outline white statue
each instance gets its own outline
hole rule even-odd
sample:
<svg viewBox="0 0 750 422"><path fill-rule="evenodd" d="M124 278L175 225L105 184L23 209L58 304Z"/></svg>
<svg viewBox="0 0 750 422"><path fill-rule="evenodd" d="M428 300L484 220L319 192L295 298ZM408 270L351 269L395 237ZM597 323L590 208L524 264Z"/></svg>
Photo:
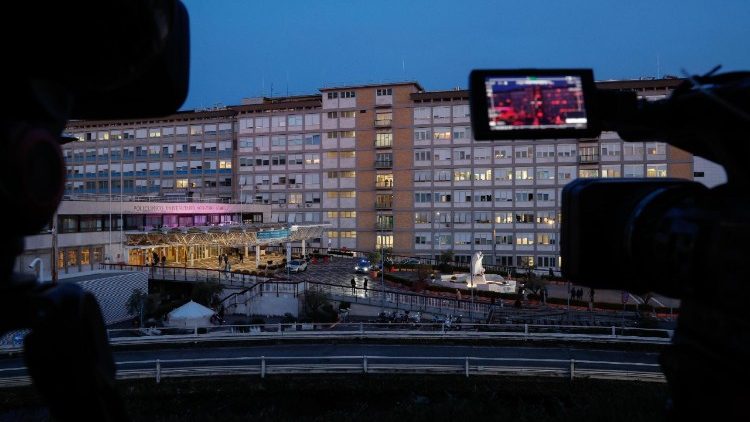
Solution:
<svg viewBox="0 0 750 422"><path fill-rule="evenodd" d="M486 283L484 276L484 268L482 265L482 260L484 256L481 251L474 253L474 256L471 257L471 271L472 287L477 281L481 281L482 283ZM475 280L478 276L479 280Z"/></svg>

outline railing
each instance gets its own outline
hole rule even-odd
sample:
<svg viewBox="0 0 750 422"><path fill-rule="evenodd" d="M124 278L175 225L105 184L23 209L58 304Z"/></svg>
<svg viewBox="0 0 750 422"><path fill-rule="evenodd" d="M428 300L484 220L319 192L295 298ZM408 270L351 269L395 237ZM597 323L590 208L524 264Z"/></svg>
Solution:
<svg viewBox="0 0 750 422"><path fill-rule="evenodd" d="M285 285L287 284L297 286L299 282L284 281L272 280L266 277L235 271L226 271L218 269L213 269L186 267L153 266L124 264L111 264L101 263L101 269L110 270L139 271L147 272L151 279L170 281L189 282L198 282L213 281L230 286L243 287L247 287L259 283L271 282L277 285Z"/></svg>
<svg viewBox="0 0 750 422"><path fill-rule="evenodd" d="M376 168L392 168L393 166L393 160L376 160L374 164L375 169Z"/></svg>
<svg viewBox="0 0 750 422"><path fill-rule="evenodd" d="M387 180L389 181L384 181L376 182L376 188L381 189L392 189L393 187L393 181L391 180Z"/></svg>
<svg viewBox="0 0 750 422"><path fill-rule="evenodd" d="M392 148L392 144L393 144L392 140L386 140L388 141L380 140L376 140L375 143L375 147L376 149L381 148Z"/></svg>
<svg viewBox="0 0 750 422"><path fill-rule="evenodd" d="M583 154L578 156L578 159L579 163L596 163L600 161L600 155L598 154Z"/></svg>
<svg viewBox="0 0 750 422"><path fill-rule="evenodd" d="M359 356L281 356L275 357L255 356L197 359L143 360L117 362L117 379L143 379L152 378L159 384L162 378L171 378L205 376L258 375L262 378L271 375L289 374L354 373L397 374L401 373L416 374L460 374L466 377L489 375L552 377L574 379L599 379L662 382L666 381L658 363L622 362L565 359L499 358L475 356L390 356L363 355ZM31 383L25 367L15 367L0 370L0 387L12 387L27 385Z"/></svg>
<svg viewBox="0 0 750 422"><path fill-rule="evenodd" d="M386 309L396 309L404 311L416 311L442 315L452 314L475 320L488 321L492 312L495 323L546 325L564 323L603 326L633 324L630 313L617 311L572 313L563 308L518 309L511 306L501 299L494 304L481 299L471 300L468 294L461 299L451 294L423 294L385 288L374 280L369 289L347 285L305 280L299 281L280 280L235 272L200 268L156 267L137 265L115 264L101 264L101 268L105 269L149 272L150 278L169 281L188 282L215 281L236 289L251 289L252 296L272 294L297 297L310 288L314 288L327 295L331 299Z"/></svg>
<svg viewBox="0 0 750 422"><path fill-rule="evenodd" d="M383 201L379 201L375 203L375 208L378 209L391 209L393 208L392 201L386 201L388 202Z"/></svg>
<svg viewBox="0 0 750 422"><path fill-rule="evenodd" d="M390 127L392 124L392 119L376 119L374 122L374 126L379 128L386 127Z"/></svg>
<svg viewBox="0 0 750 422"><path fill-rule="evenodd" d="M392 231L394 226L395 225L391 222L385 223L380 223L376 222L376 230Z"/></svg>

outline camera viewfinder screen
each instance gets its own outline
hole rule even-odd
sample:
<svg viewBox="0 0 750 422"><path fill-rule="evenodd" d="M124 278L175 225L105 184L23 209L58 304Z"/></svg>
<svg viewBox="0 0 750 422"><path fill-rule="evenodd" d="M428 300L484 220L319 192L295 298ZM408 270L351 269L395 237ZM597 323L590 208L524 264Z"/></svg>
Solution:
<svg viewBox="0 0 750 422"><path fill-rule="evenodd" d="M577 76L493 76L485 78L488 112L489 130L494 131L532 129L587 129L587 119L582 78Z"/></svg>

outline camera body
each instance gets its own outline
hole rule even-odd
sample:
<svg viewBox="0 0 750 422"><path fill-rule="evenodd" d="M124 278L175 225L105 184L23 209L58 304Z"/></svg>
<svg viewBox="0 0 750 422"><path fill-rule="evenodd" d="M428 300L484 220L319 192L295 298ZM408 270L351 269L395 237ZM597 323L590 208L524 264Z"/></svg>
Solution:
<svg viewBox="0 0 750 422"><path fill-rule="evenodd" d="M681 299L678 322L671 345L663 351L660 361L671 390L670 418L676 420L696 416L741 415L750 392L746 379L750 374L745 361L750 354L750 317L743 310L750 295L750 284L742 274L749 250L746 234L750 234L750 167L746 163L750 147L746 139L750 124L750 71L708 75L688 77L665 99L654 101L639 100L634 92L595 90L590 72L577 69L473 70L470 79L470 99L473 131L480 140L499 140L597 137L602 130L615 131L625 142L662 141L723 165L729 182L711 189L689 180L640 178L580 179L568 183L562 190L560 250L563 276L573 282L596 288L625 290L637 293L656 292ZM535 119L518 122L517 116L536 112Z"/></svg>
<svg viewBox="0 0 750 422"><path fill-rule="evenodd" d="M0 202L5 205L5 216L9 223L0 244L0 333L11 330L32 329L24 341L24 356L35 386L48 404L51 415L59 420L127 420L126 414L115 389L115 367L107 339L101 311L93 295L72 283L56 284L54 269L52 284L39 284L34 278L12 272L16 256L23 252L23 236L36 234L52 221L64 191L65 168L60 145L70 141L62 133L68 120L149 117L175 113L187 96L189 68L189 28L187 10L179 0L113 0L105 2L23 2L7 7L1 19L0 31L4 53L11 63L1 83L4 95L0 117ZM22 36L41 29L49 36Z"/></svg>

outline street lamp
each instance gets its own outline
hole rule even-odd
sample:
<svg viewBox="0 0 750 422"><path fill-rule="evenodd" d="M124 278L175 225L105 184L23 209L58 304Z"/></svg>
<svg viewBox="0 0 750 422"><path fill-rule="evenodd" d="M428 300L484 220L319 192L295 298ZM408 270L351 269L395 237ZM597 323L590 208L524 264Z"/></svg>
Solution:
<svg viewBox="0 0 750 422"><path fill-rule="evenodd" d="M384 274L384 258L383 253L384 233L384 229L382 224L382 220L379 215L377 220L381 221L377 223L379 227L378 227L380 234L381 232L380 239L381 265L380 271L381 273L381 313L385 311L385 297Z"/></svg>
<svg viewBox="0 0 750 422"><path fill-rule="evenodd" d="M470 317L469 315L470 322L473 322L473 316L474 296L474 282L473 280L474 276L473 271L473 267L472 269L470 265L470 279L471 287L470 285L471 298Z"/></svg>

